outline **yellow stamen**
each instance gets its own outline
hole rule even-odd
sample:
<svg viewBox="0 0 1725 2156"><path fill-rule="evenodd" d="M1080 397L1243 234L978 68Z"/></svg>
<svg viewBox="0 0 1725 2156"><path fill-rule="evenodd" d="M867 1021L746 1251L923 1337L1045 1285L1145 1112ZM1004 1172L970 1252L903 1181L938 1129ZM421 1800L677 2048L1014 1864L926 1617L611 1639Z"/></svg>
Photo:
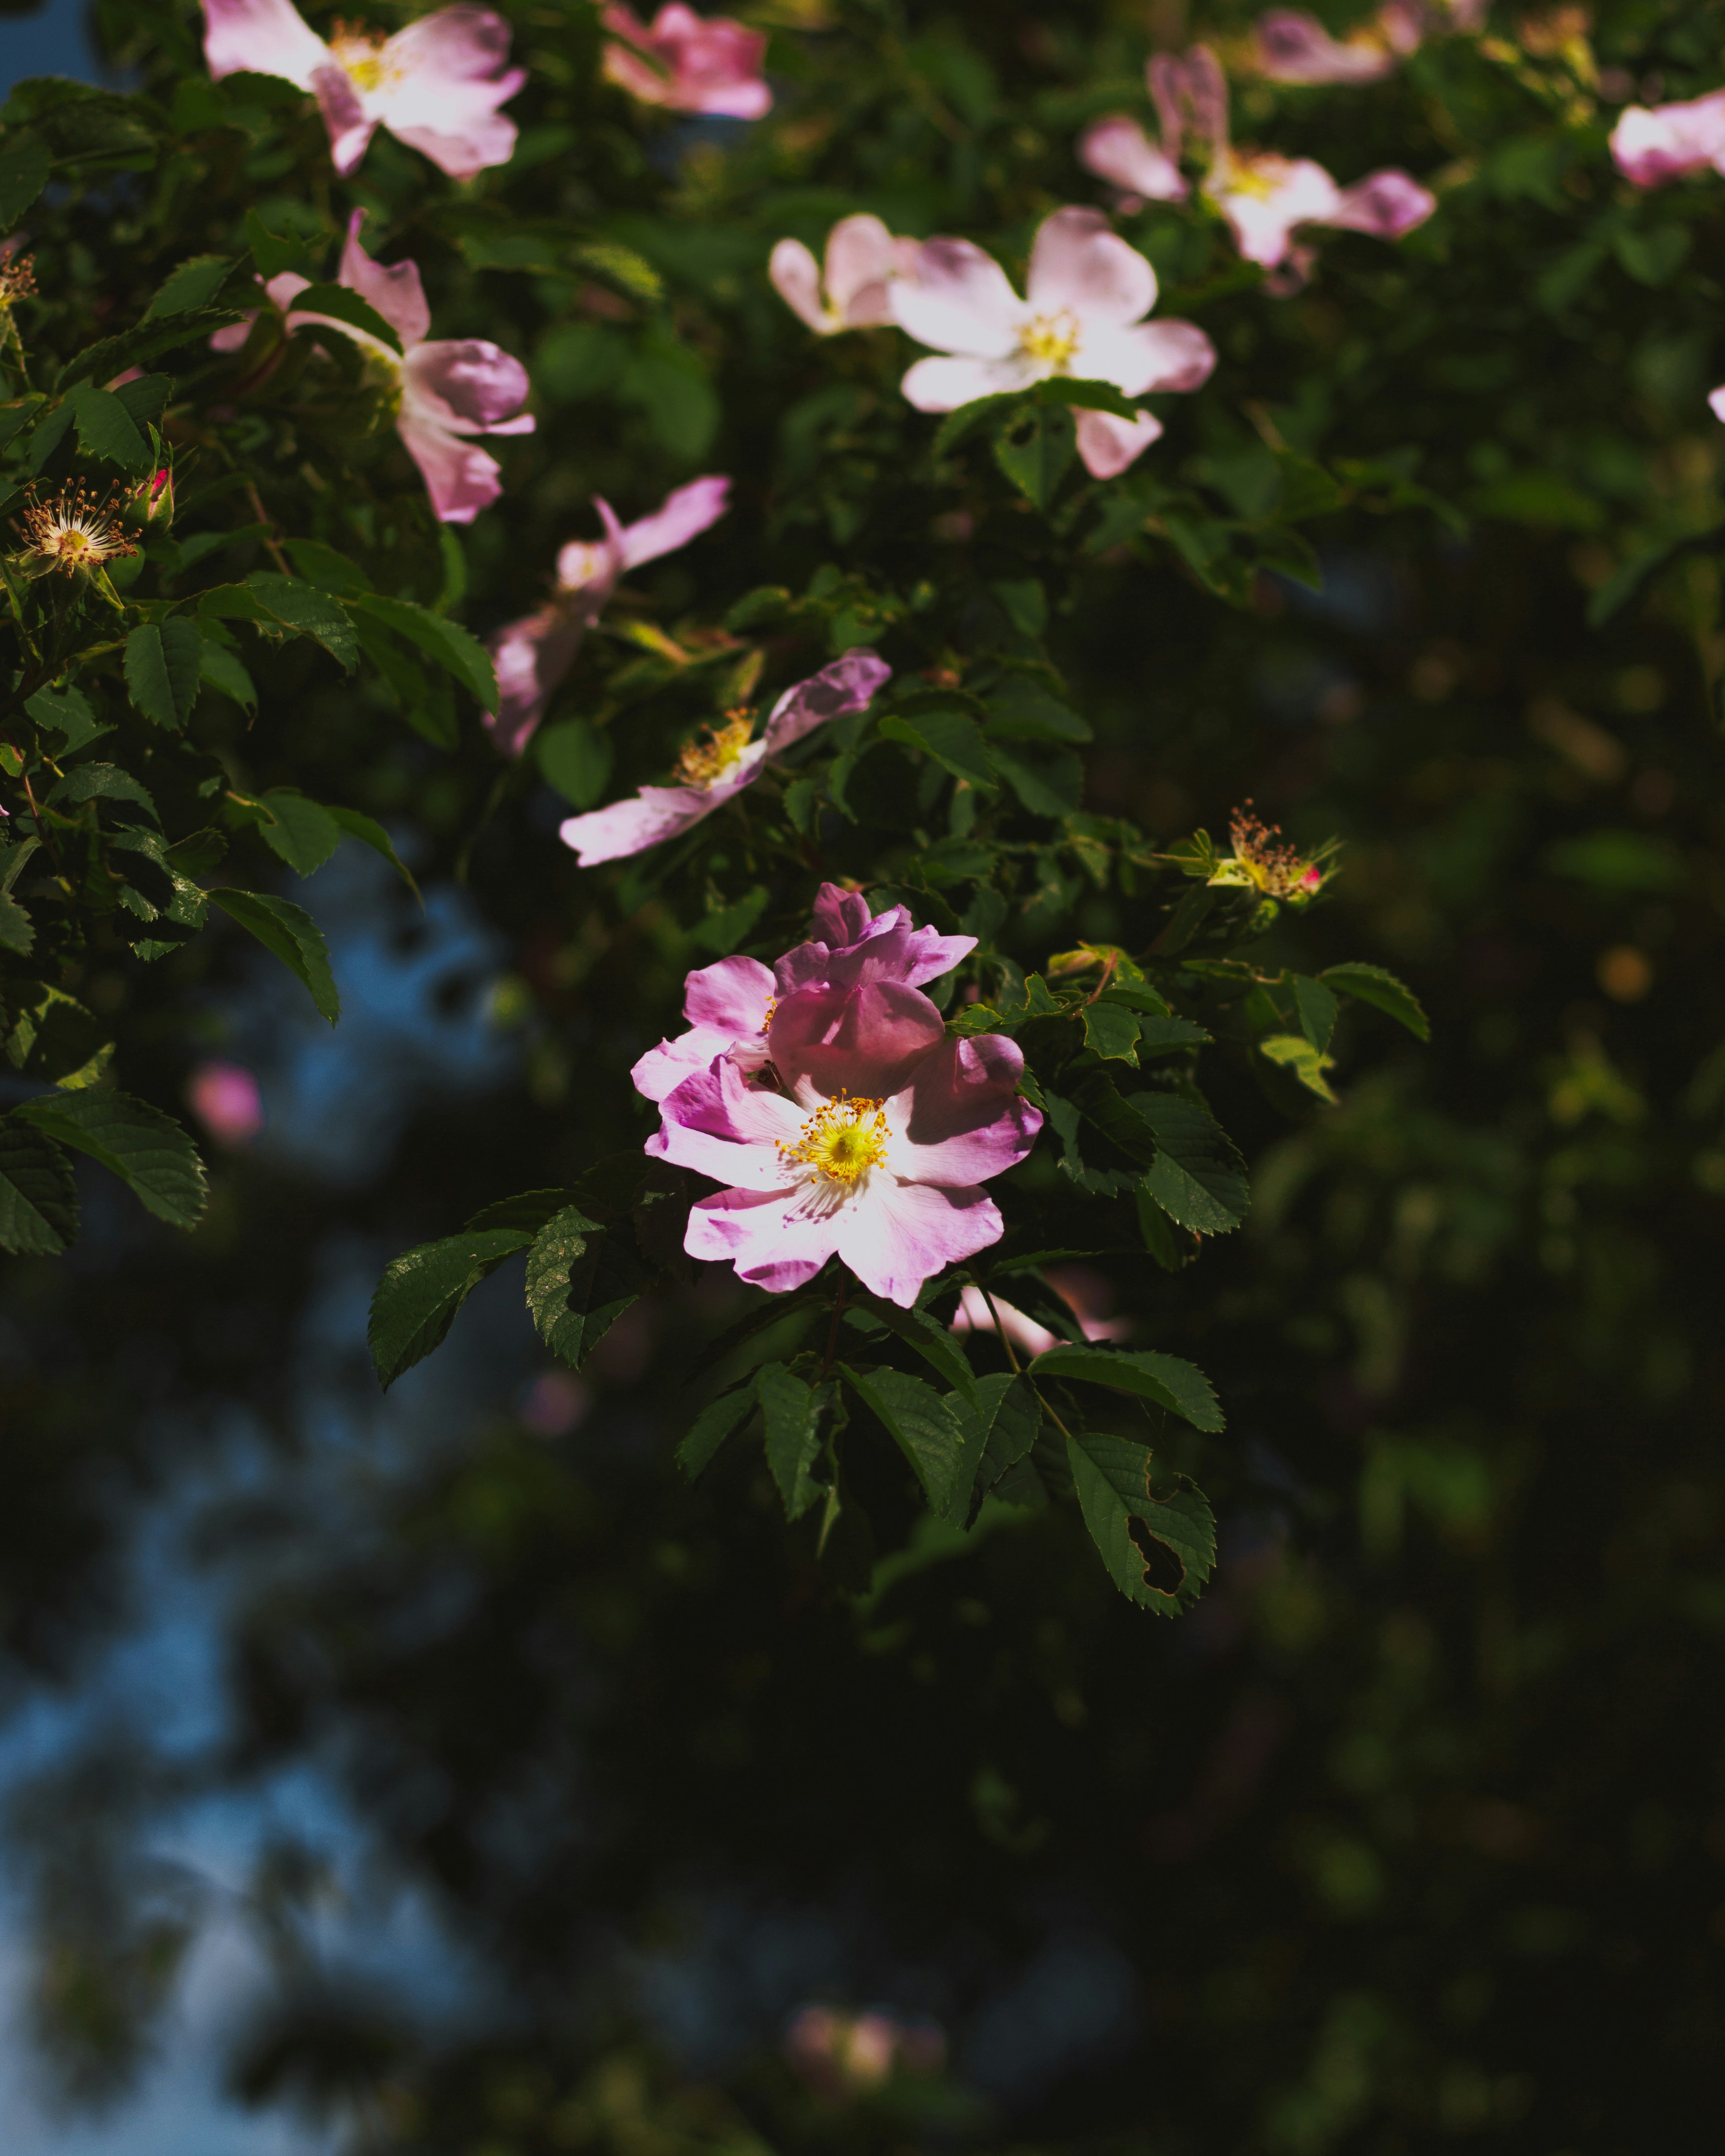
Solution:
<svg viewBox="0 0 1725 2156"><path fill-rule="evenodd" d="M1039 315L1019 331L1020 348L1027 359L1056 373L1068 373L1081 342L1081 327L1076 316L1069 308L1053 315Z"/></svg>
<svg viewBox="0 0 1725 2156"><path fill-rule="evenodd" d="M338 19L333 27L330 44L335 59L359 91L375 91L387 81L398 77L402 70L385 61L383 55L388 39L384 33L367 32L362 25L348 23Z"/></svg>
<svg viewBox="0 0 1725 2156"><path fill-rule="evenodd" d="M752 714L744 710L726 714L726 724L717 728L708 727L706 742L687 743L680 752L675 769L678 783L709 788L731 774L750 745L753 722Z"/></svg>
<svg viewBox="0 0 1725 2156"><path fill-rule="evenodd" d="M110 559L138 552L113 513L116 496L100 497L82 484L63 489L48 501L30 503L21 520L28 548L53 567L67 572L94 571Z"/></svg>
<svg viewBox="0 0 1725 2156"><path fill-rule="evenodd" d="M842 1092L838 1099L826 1102L807 1121L795 1145L779 1144L779 1154L787 1162L807 1165L822 1181L849 1187L886 1159L887 1129L882 1101L865 1097L852 1098Z"/></svg>

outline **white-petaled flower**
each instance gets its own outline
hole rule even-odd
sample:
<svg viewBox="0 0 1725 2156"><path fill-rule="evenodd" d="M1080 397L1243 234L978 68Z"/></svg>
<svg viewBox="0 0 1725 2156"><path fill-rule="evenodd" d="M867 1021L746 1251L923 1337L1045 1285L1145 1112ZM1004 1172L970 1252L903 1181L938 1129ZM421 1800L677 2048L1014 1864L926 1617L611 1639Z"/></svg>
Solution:
<svg viewBox="0 0 1725 2156"><path fill-rule="evenodd" d="M896 238L877 216L860 213L834 225L826 240L824 264L818 264L811 250L800 241L787 238L775 244L769 263L769 277L782 298L816 334L827 336L848 329L889 324L894 319L890 291L895 280L914 275L921 244L914 239Z"/></svg>

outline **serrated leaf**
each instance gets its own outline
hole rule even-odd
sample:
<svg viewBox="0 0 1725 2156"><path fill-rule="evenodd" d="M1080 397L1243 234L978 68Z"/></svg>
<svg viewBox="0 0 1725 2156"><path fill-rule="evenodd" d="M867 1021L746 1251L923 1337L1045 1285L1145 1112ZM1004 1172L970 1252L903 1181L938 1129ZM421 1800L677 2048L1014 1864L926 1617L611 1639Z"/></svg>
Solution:
<svg viewBox="0 0 1725 2156"><path fill-rule="evenodd" d="M39 195L49 177L51 162L49 147L37 135L20 131L9 131L3 145L0 145L0 232L10 231Z"/></svg>
<svg viewBox="0 0 1725 2156"><path fill-rule="evenodd" d="M55 783L48 798L49 805L58 807L95 799L126 803L142 808L151 822L160 823L151 796L136 778L116 765L105 762L90 762L74 766Z"/></svg>
<svg viewBox="0 0 1725 2156"><path fill-rule="evenodd" d="M287 270L304 274L306 265L304 245L296 237L280 238L269 230L254 208L247 210L244 227L245 239L259 275L267 281Z"/></svg>
<svg viewBox="0 0 1725 2156"><path fill-rule="evenodd" d="M78 1236L79 1214L75 1185L69 1161L47 1135L8 1117L0 1122L0 1248L15 1255L58 1255Z"/></svg>
<svg viewBox="0 0 1725 2156"><path fill-rule="evenodd" d="M189 1134L171 1117L146 1103L104 1087L57 1094L28 1101L14 1111L59 1143L85 1152L127 1184L149 1212L177 1227L190 1228L201 1218L207 1202L207 1184L202 1161Z"/></svg>
<svg viewBox="0 0 1725 2156"><path fill-rule="evenodd" d="M199 677L249 712L255 712L258 703L257 691L251 675L236 654L222 644L201 638L198 664Z"/></svg>
<svg viewBox="0 0 1725 2156"><path fill-rule="evenodd" d="M1292 992L1303 1035L1318 1057L1327 1055L1338 1010L1336 996L1322 981L1296 973L1292 978Z"/></svg>
<svg viewBox="0 0 1725 2156"><path fill-rule="evenodd" d="M150 451L131 413L116 393L86 382L79 382L69 393L67 401L75 422L80 450L88 456L103 459L129 472L146 472L151 466Z"/></svg>
<svg viewBox="0 0 1725 2156"><path fill-rule="evenodd" d="M1208 1378L1197 1367L1180 1358L1153 1351L1130 1351L1062 1344L1045 1351L1028 1366L1031 1378L1062 1378L1100 1384L1151 1400L1176 1414L1202 1431L1215 1435L1225 1428L1224 1419Z"/></svg>
<svg viewBox="0 0 1725 2156"><path fill-rule="evenodd" d="M63 1088L73 1089L97 1081L112 1055L114 1044L103 1023L76 999L53 985L42 984L28 992L33 1000L13 1002L4 1045L6 1056L12 1067L28 1077L46 1081Z"/></svg>
<svg viewBox="0 0 1725 2156"><path fill-rule="evenodd" d="M355 809L331 804L325 810L345 834L372 850L393 866L424 910L424 900L413 875L399 856L386 829L375 819Z"/></svg>
<svg viewBox="0 0 1725 2156"><path fill-rule="evenodd" d="M285 542L285 550L301 576L341 598L372 589L370 581L358 564L336 548L321 541L289 538Z"/></svg>
<svg viewBox="0 0 1725 2156"><path fill-rule="evenodd" d="M8 892L0 892L0 948L21 957L28 957L33 946L34 932L30 916L23 906Z"/></svg>
<svg viewBox="0 0 1725 2156"><path fill-rule="evenodd" d="M1015 1465L1028 1455L1039 1433L1042 1418L1041 1405L1031 1387L1021 1377L1000 1373L977 1381L978 1403L968 1414L967 1459L973 1449L976 1454L973 1475L968 1479L961 1467L955 1490L952 1514L957 1517L961 1506L973 1512Z"/></svg>
<svg viewBox="0 0 1725 2156"><path fill-rule="evenodd" d="M578 719L538 730L533 740L533 753L540 771L548 783L578 810L589 809L603 798L614 767L614 752L610 733Z"/></svg>
<svg viewBox="0 0 1725 2156"><path fill-rule="evenodd" d="M490 656L477 639L461 626L412 602L367 592L350 595L347 604L372 616L414 644L469 690L487 712L496 713L501 696Z"/></svg>
<svg viewBox="0 0 1725 2156"><path fill-rule="evenodd" d="M127 635L124 655L124 673L132 704L151 722L168 731L179 731L189 717L196 697L205 647L195 624L184 617L171 616L159 623L141 624Z"/></svg>
<svg viewBox="0 0 1725 2156"><path fill-rule="evenodd" d="M1177 1224L1204 1234L1227 1233L1244 1219L1250 1196L1243 1159L1208 1109L1179 1094L1146 1092L1122 1097L1107 1079L1096 1073L1076 1090L1075 1096L1086 1116L1144 1168L1143 1186Z"/></svg>
<svg viewBox="0 0 1725 2156"><path fill-rule="evenodd" d="M1076 756L1067 752L1036 764L995 744L990 747L990 757L999 775L1006 779L1024 808L1033 814L1060 820L1076 811L1081 797L1083 767Z"/></svg>
<svg viewBox="0 0 1725 2156"><path fill-rule="evenodd" d="M932 1511L943 1514L949 1507L965 1455L965 1431L954 1405L917 1378L886 1368L861 1374L846 1365L840 1367L847 1382L885 1426L918 1475Z"/></svg>
<svg viewBox="0 0 1725 2156"><path fill-rule="evenodd" d="M235 266L233 258L208 253L187 259L172 271L157 289L141 319L145 323L208 305Z"/></svg>
<svg viewBox="0 0 1725 2156"><path fill-rule="evenodd" d="M285 964L307 989L320 1014L333 1026L340 1018L340 998L330 965L326 943L314 919L302 908L280 897L223 887L208 891L209 900L252 934Z"/></svg>
<svg viewBox="0 0 1725 2156"><path fill-rule="evenodd" d="M1397 977L1383 968L1371 964L1351 963L1327 968L1319 978L1330 988L1370 1004L1395 1019L1421 1041L1430 1041L1430 1024L1417 998Z"/></svg>
<svg viewBox="0 0 1725 2156"><path fill-rule="evenodd" d="M1320 1054L1304 1034L1277 1034L1264 1037L1256 1044L1260 1052L1271 1061L1287 1070L1311 1092L1329 1105L1337 1105L1337 1098L1325 1075L1333 1060Z"/></svg>
<svg viewBox="0 0 1725 2156"><path fill-rule="evenodd" d="M639 1298L643 1281L614 1236L578 1205L570 1204L556 1214L534 1237L526 1268L526 1305L542 1337L552 1352L572 1368L579 1368L619 1317Z"/></svg>
<svg viewBox="0 0 1725 2156"><path fill-rule="evenodd" d="M522 1193L493 1203L480 1209L464 1225L468 1231L503 1228L524 1229L530 1242L552 1219L577 1201L578 1194L567 1188L552 1188Z"/></svg>
<svg viewBox="0 0 1725 2156"><path fill-rule="evenodd" d="M320 316L329 319L342 328L357 330L378 341L399 357L403 350L398 331L357 293L340 284L315 283L295 296L291 305L295 315Z"/></svg>
<svg viewBox="0 0 1725 2156"><path fill-rule="evenodd" d="M303 878L311 875L327 861L340 843L342 829L331 812L291 788L270 788L259 799L259 804L269 814L257 827L260 836L280 860Z"/></svg>
<svg viewBox="0 0 1725 2156"><path fill-rule="evenodd" d="M820 1424L824 1399L822 1391L801 1379L783 1363L774 1362L763 1365L755 1374L755 1389L763 1417L766 1455L789 1522L800 1518L823 1492L810 1471L819 1454Z"/></svg>
<svg viewBox="0 0 1725 2156"><path fill-rule="evenodd" d="M692 1483L703 1472L724 1443L746 1419L757 1404L753 1387L745 1386L711 1401L701 1411L675 1450L675 1458L679 1466Z"/></svg>
<svg viewBox="0 0 1725 2156"><path fill-rule="evenodd" d="M40 690L26 701L25 709L39 726L59 734L63 743L56 754L62 759L70 756L113 728L98 722L93 707L82 692L73 687Z"/></svg>
<svg viewBox="0 0 1725 2156"><path fill-rule="evenodd" d="M407 1251L391 1263L379 1281L371 1305L367 1337L375 1368L384 1389L441 1343L465 1298L507 1257L532 1240L523 1229L496 1229L445 1239Z"/></svg>
<svg viewBox="0 0 1725 2156"><path fill-rule="evenodd" d="M1136 1067L1140 1022L1136 1014L1126 1009L1100 1000L1082 1008L1086 1048L1105 1060L1119 1060Z"/></svg>
<svg viewBox="0 0 1725 2156"><path fill-rule="evenodd" d="M1047 511L1076 454L1076 428L1070 410L1060 404L1038 403L1011 418L998 435L993 444L996 461L1004 474L1040 511Z"/></svg>
<svg viewBox="0 0 1725 2156"><path fill-rule="evenodd" d="M923 1357L956 1392L973 1405L979 1399L977 1378L952 1332L920 1308L903 1309L888 1303L878 1302L871 1306L870 1314Z"/></svg>
<svg viewBox="0 0 1725 2156"><path fill-rule="evenodd" d="M141 323L131 330L103 340L78 353L59 371L58 383L61 390L88 377L108 379L130 365L139 363L181 346L200 343L213 331L239 319L239 311L232 307L210 306L186 312L147 328Z"/></svg>
<svg viewBox="0 0 1725 2156"><path fill-rule="evenodd" d="M248 578L244 583L218 586L198 595L198 613L206 618L246 620L310 637L321 644L347 673L357 664L358 645L352 624L339 603L313 583L261 571Z"/></svg>
<svg viewBox="0 0 1725 2156"><path fill-rule="evenodd" d="M1119 1437L1087 1432L1067 1440L1067 1458L1086 1526L1116 1585L1139 1606L1173 1617L1192 1605L1214 1568L1215 1552L1214 1517L1201 1491L1187 1476L1174 1476L1169 1493L1159 1498L1151 1493L1152 1455L1148 1447Z"/></svg>
<svg viewBox="0 0 1725 2156"><path fill-rule="evenodd" d="M993 786L995 775L984 738L975 721L959 711L917 711L912 717L894 712L880 720L877 731L882 737L922 749L952 775L978 787Z"/></svg>

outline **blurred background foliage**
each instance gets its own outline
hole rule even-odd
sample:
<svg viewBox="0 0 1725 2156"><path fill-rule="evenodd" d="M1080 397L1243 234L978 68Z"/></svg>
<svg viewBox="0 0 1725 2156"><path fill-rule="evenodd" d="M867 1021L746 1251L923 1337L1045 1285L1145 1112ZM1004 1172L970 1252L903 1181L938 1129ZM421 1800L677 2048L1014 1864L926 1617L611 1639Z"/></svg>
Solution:
<svg viewBox="0 0 1725 2156"><path fill-rule="evenodd" d="M739 1455L691 1492L670 1465L679 1389L736 1300L709 1280L629 1313L580 1379L549 1369L509 1295L476 1296L449 1349L379 1406L362 1346L364 1298L382 1260L505 1191L562 1181L648 1127L624 1076L703 953L662 903L626 918L553 839L563 805L530 769L507 786L471 712L445 752L291 646L257 729L217 706L208 723L249 784L292 782L388 819L431 897L430 913L344 854L301 897L326 922L352 1014L332 1045L234 942L205 939L146 977L115 966L88 993L126 1027L130 1086L170 1106L212 1050L260 1070L269 1126L217 1163L209 1217L186 1240L91 1184L85 1241L68 1260L7 1265L0 1607L13 1697L77 1683L168 1577L219 1583L223 1709L187 1736L116 1711L12 1800L9 1843L32 1887L40 2037L69 2090L99 2099L136 2064L209 1895L154 1852L175 1808L315 1773L361 1825L373 1862L434 1911L453 2004L342 1945L334 1861L314 1820L262 1837L241 1900L264 1962L231 2053L244 2097L332 2121L353 2149L475 2156L1014 2147L1297 2156L1470 2147L1556 2156L1710 2148L1725 2046L1720 1201L1725 1197L1717 526L1724 182L1630 191L1604 151L1615 105L1714 86L1725 8L1630 0L1436 43L1370 90L1235 90L1236 133L1358 173L1394 162L1437 188L1439 215L1398 247L1332 234L1306 290L1271 298L1211 222L1156 206L1122 221L1223 362L1116 494L1133 506L1058 594L1050 638L1095 730L1084 804L1172 839L1250 798L1300 843L1345 842L1333 899L1281 932L1291 963L1370 958L1410 980L1434 1019L1429 1049L1354 1011L1337 1107L1217 1075L1216 1108L1253 1168L1249 1223L1179 1274L1117 1265L1095 1292L1218 1382L1230 1425L1201 1455L1223 1532L1217 1578L1190 1617L1154 1625L1119 1596L1055 1512L950 1551L913 1545L854 1599L825 1584L760 1470ZM699 470L732 473L738 506L709 538L631 579L643 619L713 619L749 587L880 562L938 580L959 526L904 526L905 470L931 428L897 398L895 331L813 346L764 281L768 248L859 208L1021 254L1048 208L1100 196L1070 152L1086 119L1139 106L1145 54L1247 28L1243 9L769 0L771 121L657 122L595 79L592 7L509 5L529 80L516 163L465 189L380 136L352 193L426 273L439 335L490 335L530 362L541 433L506 448L505 501L461 538L468 622L485 634L607 494L628 516ZM239 184L280 230L322 134L296 98L251 109L220 187L176 204L172 247L224 244ZM101 0L109 54L195 129L207 90L189 8ZM43 236L38 275L116 280L144 222L145 177ZM1333 475L1331 506L1300 520L1319 579L1256 567L1291 452ZM1050 897L1050 932L1127 933L1119 895L1074 883ZM1206 579L1167 535L1175 493L1245 565ZM140 1534L173 1522L166 1574L137 1564ZM888 788L861 798L884 839L904 812ZM619 782L655 762L623 738ZM584 711L578 669L552 718Z"/></svg>

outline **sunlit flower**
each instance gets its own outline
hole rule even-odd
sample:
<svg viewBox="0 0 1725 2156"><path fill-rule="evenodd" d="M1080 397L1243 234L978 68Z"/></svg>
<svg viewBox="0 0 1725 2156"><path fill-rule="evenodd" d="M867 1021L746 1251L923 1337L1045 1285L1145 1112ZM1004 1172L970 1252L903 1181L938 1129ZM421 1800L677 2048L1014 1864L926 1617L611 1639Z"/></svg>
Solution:
<svg viewBox="0 0 1725 2156"><path fill-rule="evenodd" d="M264 1117L259 1083L252 1070L231 1061L210 1060L196 1066L187 1085L187 1103L211 1137L223 1145L237 1147L250 1143L264 1128Z"/></svg>
<svg viewBox="0 0 1725 2156"><path fill-rule="evenodd" d="M1231 856L1224 858L1208 880L1214 886L1253 887L1273 899L1298 906L1309 901L1322 888L1331 871L1322 855L1308 857L1290 845L1277 843L1281 836L1279 826L1267 825L1253 813L1250 800L1235 811L1230 822Z"/></svg>
<svg viewBox="0 0 1725 2156"><path fill-rule="evenodd" d="M726 512L731 480L713 475L696 480L669 495L656 512L625 527L603 497L593 501L605 530L598 542L569 542L558 554L555 590L547 604L495 633L488 642L501 690L499 710L484 720L501 753L519 757L540 721L547 701L572 663L586 631L598 619L625 571L680 548L709 527Z"/></svg>
<svg viewBox="0 0 1725 2156"><path fill-rule="evenodd" d="M288 0L203 0L206 19L205 54L213 78L247 70L283 77L317 98L329 133L335 168L344 176L357 168L378 124L424 154L452 178L465 179L511 157L517 131L496 109L524 85L526 71L506 68L511 33L506 20L489 8L462 3L423 16L391 37L337 21L329 43L316 34Z"/></svg>
<svg viewBox="0 0 1725 2156"><path fill-rule="evenodd" d="M27 551L40 571L89 574L101 570L108 562L138 552L119 516L126 496L119 489L101 495L81 481L62 488L47 500L30 501L20 517Z"/></svg>
<svg viewBox="0 0 1725 2156"><path fill-rule="evenodd" d="M890 287L894 316L912 337L947 356L920 361L904 376L903 393L921 411L947 412L983 397L1057 376L1108 382L1126 395L1197 389L1214 367L1215 351L1202 329L1183 321L1144 321L1158 295L1156 274L1147 259L1109 229L1106 218L1096 210L1068 207L1045 219L1034 242L1024 299L1019 299L997 262L968 240L937 238L924 244L915 277ZM1148 413L1131 420L1085 409L1076 413L1078 451L1093 477L1110 478L1125 469L1163 430Z"/></svg>
<svg viewBox="0 0 1725 2156"><path fill-rule="evenodd" d="M615 0L603 9L603 24L613 41L606 45L603 69L608 77L641 100L680 110L751 120L761 118L772 107L773 95L761 73L768 40L764 35L724 16L703 18L679 0L661 8L649 27Z"/></svg>
<svg viewBox="0 0 1725 2156"><path fill-rule="evenodd" d="M877 217L863 213L841 220L829 233L822 264L803 243L787 237L775 244L769 262L769 275L780 296L818 335L829 336L845 330L887 324L894 319L889 289L896 278L914 275L920 245L915 239L896 238Z"/></svg>
<svg viewBox="0 0 1725 2156"><path fill-rule="evenodd" d="M768 762L823 723L865 709L892 670L872 651L860 647L786 692L774 706L759 737L755 737L753 715L743 711L728 715L723 726L708 729L708 739L682 750L671 787L644 787L635 798L564 821L559 833L584 867L636 854L680 834L729 802L758 778Z"/></svg>
<svg viewBox="0 0 1725 2156"><path fill-rule="evenodd" d="M1635 185L1650 188L1707 168L1725 173L1725 89L1689 101L1670 103L1651 108L1630 105L1622 112L1610 136L1610 148L1618 167Z"/></svg>

